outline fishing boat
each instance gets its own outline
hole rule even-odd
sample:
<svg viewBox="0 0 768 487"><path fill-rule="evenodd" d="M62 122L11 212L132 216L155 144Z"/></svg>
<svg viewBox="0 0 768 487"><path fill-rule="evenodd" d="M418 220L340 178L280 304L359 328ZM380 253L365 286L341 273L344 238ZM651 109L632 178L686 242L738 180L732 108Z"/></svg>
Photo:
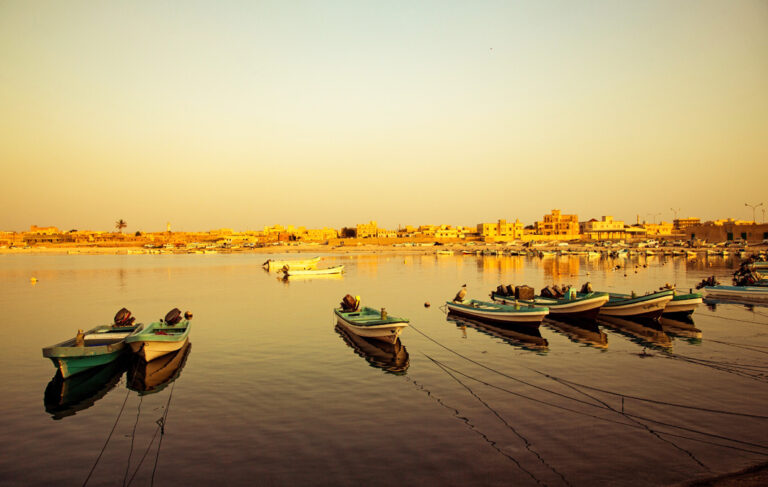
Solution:
<svg viewBox="0 0 768 487"><path fill-rule="evenodd" d="M708 299L735 301L760 302L768 302L768 286L737 286L717 285L703 288Z"/></svg>
<svg viewBox="0 0 768 487"><path fill-rule="evenodd" d="M446 305L449 311L456 315L491 323L506 324L523 324L531 326L539 326L545 316L549 313L549 309L546 307L520 303L511 305L469 299L461 301L447 301Z"/></svg>
<svg viewBox="0 0 768 487"><path fill-rule="evenodd" d="M292 270L309 269L314 269L320 261L321 257L316 257L311 259L295 260L277 260L269 259L263 263L263 267L269 271L279 271L286 267Z"/></svg>
<svg viewBox="0 0 768 487"><path fill-rule="evenodd" d="M436 255L450 256L455 254L454 253L452 250L451 250L438 250L437 252L436 250Z"/></svg>
<svg viewBox="0 0 768 487"><path fill-rule="evenodd" d="M554 318L561 317L578 317L588 319L594 319L597 315L600 309L609 299L609 294L604 292L572 293L568 296L560 298L549 298L541 296L535 296L533 300L517 300L512 296L504 296L495 291L490 294L493 301L503 304L512 305L518 303L548 308L550 317Z"/></svg>
<svg viewBox="0 0 768 487"><path fill-rule="evenodd" d="M656 321L662 314L668 302L672 300L674 296L674 290L668 289L639 296L632 294L630 295L626 294L610 293L610 298L599 310L599 316L611 316L641 318L649 318Z"/></svg>
<svg viewBox="0 0 768 487"><path fill-rule="evenodd" d="M409 320L388 315L385 309L378 310L370 307L364 307L351 310L346 310L339 308L333 309L338 322L351 332L362 337L375 339L394 344L397 340L405 327L409 326Z"/></svg>
<svg viewBox="0 0 768 487"><path fill-rule="evenodd" d="M287 266L282 269L286 276L290 277L297 276L313 276L328 275L341 274L344 269L344 265L338 265L330 267L319 269L294 269Z"/></svg>
<svg viewBox="0 0 768 487"><path fill-rule="evenodd" d="M145 395L158 392L178 378L185 365L188 356L191 351L191 343L186 339L181 348L175 351L148 362L143 360L137 356L134 356L131 365L128 369L127 379L127 387L139 393L139 395Z"/></svg>
<svg viewBox="0 0 768 487"><path fill-rule="evenodd" d="M134 324L135 319L127 309L123 308L117 313L114 324L101 325L84 332L79 329L76 336L59 343L42 349L43 356L50 359L61 374L64 379L92 368L107 364L117 359L127 349L125 340L133 333L143 330L143 324Z"/></svg>
<svg viewBox="0 0 768 487"><path fill-rule="evenodd" d="M178 350L183 347L189 336L191 325L190 321L192 316L188 311L181 320L181 311L175 308L165 315L165 319L150 324L142 331L133 334L126 338L125 342L129 345L132 351L148 362L167 354Z"/></svg>
<svg viewBox="0 0 768 487"><path fill-rule="evenodd" d="M672 300L668 302L664 308L663 313L664 316L687 316L692 314L695 310L703 301L703 295L700 293L692 293L680 294L675 293Z"/></svg>

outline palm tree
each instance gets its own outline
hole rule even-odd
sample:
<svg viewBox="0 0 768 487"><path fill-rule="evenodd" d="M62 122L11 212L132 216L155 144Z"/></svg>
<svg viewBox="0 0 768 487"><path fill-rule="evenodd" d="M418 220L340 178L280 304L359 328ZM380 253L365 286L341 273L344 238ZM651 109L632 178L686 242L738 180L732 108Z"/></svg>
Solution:
<svg viewBox="0 0 768 487"><path fill-rule="evenodd" d="M127 222L125 222L122 218L115 223L115 226L121 234L123 228L127 227Z"/></svg>

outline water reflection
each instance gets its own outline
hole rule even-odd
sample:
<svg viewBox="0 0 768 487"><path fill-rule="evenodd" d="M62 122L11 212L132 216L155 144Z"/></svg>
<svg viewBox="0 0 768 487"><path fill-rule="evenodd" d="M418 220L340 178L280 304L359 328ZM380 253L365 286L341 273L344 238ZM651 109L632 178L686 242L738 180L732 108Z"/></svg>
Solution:
<svg viewBox="0 0 768 487"><path fill-rule="evenodd" d="M62 378L61 374L58 370L47 386L44 393L44 404L46 412L50 413L55 421L91 407L97 401L103 397L118 384L128 365L129 359L124 354L123 356L105 365L87 370L66 379Z"/></svg>
<svg viewBox="0 0 768 487"><path fill-rule="evenodd" d="M145 361L137 355L132 356L131 364L128 369L127 380L127 387L139 393L139 395L144 395L156 393L162 390L168 385L178 378L186 363L187 358L191 351L191 343L187 340L183 346L175 352L167 354L149 362Z"/></svg>
<svg viewBox="0 0 768 487"><path fill-rule="evenodd" d="M548 351L548 341L542 337L538 327L511 324L499 325L493 325L448 313L446 320L454 323L466 334L466 327L472 328L482 333L499 338L511 344L525 349L540 352Z"/></svg>
<svg viewBox="0 0 768 487"><path fill-rule="evenodd" d="M597 319L599 323L610 328L619 333L628 337L633 341L642 345L669 351L672 347L672 340L663 330L661 324L653 320L645 320L641 318L623 318L612 316L601 316Z"/></svg>
<svg viewBox="0 0 768 487"><path fill-rule="evenodd" d="M335 328L336 332L342 337L347 345L355 351L355 353L364 358L371 366L385 370L387 372L399 375L405 374L409 366L409 356L405 346L404 346L399 338L392 344L384 342L380 340L369 340L350 332L338 323Z"/></svg>
<svg viewBox="0 0 768 487"><path fill-rule="evenodd" d="M691 343L701 343L702 334L702 330L695 327L693 319L689 317L674 319L662 316L660 323L664 332L670 335L687 339Z"/></svg>
<svg viewBox="0 0 768 487"><path fill-rule="evenodd" d="M603 349L608 349L608 337L599 327L595 320L562 317L557 319L547 317L544 322L544 325L556 332L564 335L574 342L584 344Z"/></svg>

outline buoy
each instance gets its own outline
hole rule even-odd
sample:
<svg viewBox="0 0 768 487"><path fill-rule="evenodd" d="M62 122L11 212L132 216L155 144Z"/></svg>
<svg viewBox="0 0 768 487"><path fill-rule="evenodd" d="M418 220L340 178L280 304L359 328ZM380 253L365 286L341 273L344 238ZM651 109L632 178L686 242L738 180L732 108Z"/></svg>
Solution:
<svg viewBox="0 0 768 487"><path fill-rule="evenodd" d="M30 282L35 283L39 280L35 277L31 277L30 280Z"/></svg>
<svg viewBox="0 0 768 487"><path fill-rule="evenodd" d="M432 305L428 302L425 302L424 305L425 308L427 308L431 306Z"/></svg>

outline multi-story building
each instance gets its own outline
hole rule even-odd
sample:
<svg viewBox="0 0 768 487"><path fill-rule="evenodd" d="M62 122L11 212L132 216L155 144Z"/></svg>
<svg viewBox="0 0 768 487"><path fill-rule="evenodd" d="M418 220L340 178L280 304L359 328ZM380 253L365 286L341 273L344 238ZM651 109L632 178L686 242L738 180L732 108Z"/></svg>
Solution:
<svg viewBox="0 0 768 487"><path fill-rule="evenodd" d="M696 226L701 224L700 219L695 217L687 217L689 218L674 219L673 222L675 230L684 230L692 226Z"/></svg>
<svg viewBox="0 0 768 487"><path fill-rule="evenodd" d="M568 239L569 238L574 239L579 237L579 224L577 215L563 215L559 209L553 209L549 215L544 215L543 221L536 221L536 234L544 236L551 236Z"/></svg>
<svg viewBox="0 0 768 487"><path fill-rule="evenodd" d="M357 224L356 228L356 232L357 238L361 238L376 237L378 234L378 229L376 221L371 221L366 224Z"/></svg>
<svg viewBox="0 0 768 487"><path fill-rule="evenodd" d="M620 240L626 238L625 225L625 221L614 220L613 216L602 216L600 220L593 219L579 224L581 233L585 238L596 240Z"/></svg>
<svg viewBox="0 0 768 487"><path fill-rule="evenodd" d="M523 237L524 225L518 220L512 223L508 223L505 219L501 219L496 223L481 223L477 224L477 232L481 238L505 241L515 240Z"/></svg>

